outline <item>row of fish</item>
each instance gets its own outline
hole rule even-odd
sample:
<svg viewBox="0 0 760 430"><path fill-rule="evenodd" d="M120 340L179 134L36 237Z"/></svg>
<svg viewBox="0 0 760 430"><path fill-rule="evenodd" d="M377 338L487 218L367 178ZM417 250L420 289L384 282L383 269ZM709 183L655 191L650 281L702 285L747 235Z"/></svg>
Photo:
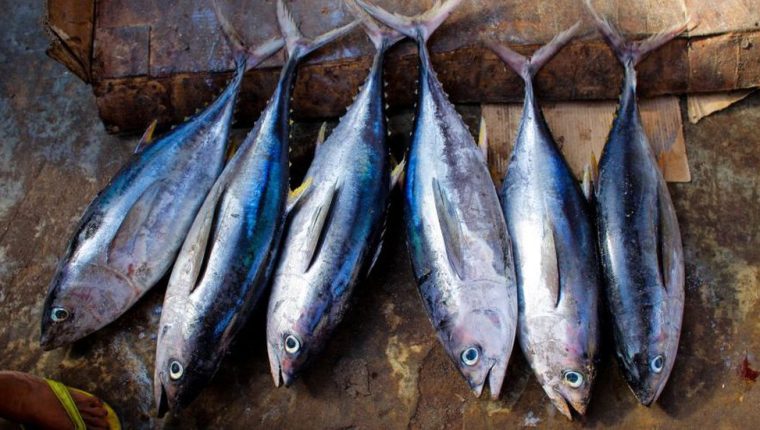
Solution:
<svg viewBox="0 0 760 430"><path fill-rule="evenodd" d="M527 58L493 41L487 45L525 81L525 103L517 139L500 194L494 187L483 155L434 74L426 42L462 0L448 0L415 17L400 16L359 0L346 2L359 20L312 39L303 36L281 0L276 11L283 38L275 38L250 50L217 8L217 16L235 56L236 73L224 92L206 109L155 141L149 128L134 155L89 206L52 280L43 311L41 345L47 350L78 340L117 319L172 268L158 330L154 387L159 412L186 407L215 374L229 346L270 284L266 339L274 384L289 384L322 347L347 310L353 287L369 273L381 249L389 194L405 166L403 190L408 247L421 298L442 345L478 397L487 384L492 397L498 398L516 338L549 399L566 417L586 413L599 352L599 295L604 292L613 327L618 361L634 394L646 406L658 399L675 361L683 309L684 268L678 224L668 190L641 125L636 99L636 65L645 55L684 31L683 25L640 42L627 42L587 4L597 26L626 69L618 112L599 164L598 179L587 174L582 189L562 157L544 119L533 86L533 76L578 32L578 23ZM299 62L309 53L348 32L361 22L376 51L369 74L357 97L328 138L320 141L303 183L289 194L288 155L290 100ZM387 146L382 71L385 50L406 36L418 44L420 63L415 122L407 160L392 168ZM224 164L232 113L244 73L285 46L288 55L272 98L234 156Z"/></svg>

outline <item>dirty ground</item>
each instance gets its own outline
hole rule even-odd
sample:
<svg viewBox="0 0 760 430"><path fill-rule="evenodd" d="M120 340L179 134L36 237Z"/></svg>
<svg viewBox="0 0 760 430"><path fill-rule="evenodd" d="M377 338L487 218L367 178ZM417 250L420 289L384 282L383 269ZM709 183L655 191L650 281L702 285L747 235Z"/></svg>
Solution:
<svg viewBox="0 0 760 430"><path fill-rule="evenodd" d="M571 423L554 410L519 353L514 354L501 401L475 400L440 347L427 320L416 292L400 225L399 195L395 197L385 251L372 277L360 285L351 311L322 355L292 388L274 388L269 372L261 311L239 338L216 378L189 410L175 418L155 419L151 385L155 336L164 285L158 286L117 322L73 346L45 353L38 346L40 310L52 272L83 209L131 153L138 139L109 136L98 119L92 90L44 54L47 43L41 27L43 3L1 0L0 29L0 227L0 367L47 376L98 394L114 406L127 428L374 428L610 428L753 428L759 419L760 389L755 381L760 367L760 175L760 138L755 130L760 120L760 93L685 130L693 178L692 183L670 186L682 228L687 265L687 298L682 338L677 363L659 403L648 409L638 405L622 379L607 344L587 418ZM410 114L400 112L391 122L397 141L410 130ZM312 142L320 124L299 125L296 146ZM477 108L463 109L470 123L477 122Z"/></svg>

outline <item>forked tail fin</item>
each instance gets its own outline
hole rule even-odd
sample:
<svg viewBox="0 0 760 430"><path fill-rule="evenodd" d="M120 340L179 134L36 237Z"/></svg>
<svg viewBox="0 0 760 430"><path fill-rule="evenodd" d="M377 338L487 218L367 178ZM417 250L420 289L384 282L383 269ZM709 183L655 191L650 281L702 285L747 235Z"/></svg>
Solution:
<svg viewBox="0 0 760 430"><path fill-rule="evenodd" d="M332 30L313 39L309 39L302 34L292 16L286 6L283 0L278 0L277 5L277 17L282 34L285 38L285 42L288 54L294 60L298 60L313 51L336 39L345 35L355 28L361 21L357 20L338 28Z"/></svg>
<svg viewBox="0 0 760 430"><path fill-rule="evenodd" d="M660 32L648 38L641 41L628 41L621 34L607 19L598 14L591 4L591 0L584 0L585 5L594 20L596 27L608 44L613 50L621 63L627 67L629 66L634 67L644 59L650 53L656 50L679 35L687 29L692 20L688 19L682 23Z"/></svg>
<svg viewBox="0 0 760 430"><path fill-rule="evenodd" d="M428 10L421 14L414 16L404 16L389 12L384 9L361 0L356 0L358 4L372 16L379 21L407 36L424 43L429 39L432 34L448 17L459 4L461 4L462 0L447 0L443 2L436 0L435 4Z"/></svg>
<svg viewBox="0 0 760 430"><path fill-rule="evenodd" d="M284 39L280 37L275 37L266 41L254 49L248 48L237 31L221 11L216 0L212 1L215 14L225 37L234 54L236 64L240 67L243 63L246 71L252 69L278 51L284 46Z"/></svg>
<svg viewBox="0 0 760 430"><path fill-rule="evenodd" d="M344 0L351 12L356 18L360 19L364 27L366 33L372 42L376 50L379 51L386 49L404 38L405 36L392 28L379 26L362 8L358 6L355 0Z"/></svg>
<svg viewBox="0 0 760 430"><path fill-rule="evenodd" d="M548 43L540 48L529 58L522 55L503 45L499 44L494 41L487 41L486 46L494 52L503 61L512 69L522 77L526 82L530 82L537 72L547 63L569 42L577 35L581 23L579 21L570 28L558 34Z"/></svg>

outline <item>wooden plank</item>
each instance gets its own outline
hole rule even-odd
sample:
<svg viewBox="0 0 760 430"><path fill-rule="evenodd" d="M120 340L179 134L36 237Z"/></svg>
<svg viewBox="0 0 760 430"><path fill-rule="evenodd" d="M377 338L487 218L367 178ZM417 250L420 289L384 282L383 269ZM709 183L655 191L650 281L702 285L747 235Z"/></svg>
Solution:
<svg viewBox="0 0 760 430"><path fill-rule="evenodd" d="M185 104L194 101L209 102L221 89L232 67L231 55L219 31L210 1L98 0L96 19L93 80L102 118L110 131L137 131L148 124L136 120L160 113L161 124L175 123L198 107ZM484 37L499 40L524 53L530 53L581 18L588 35L570 44L536 77L543 99L555 101L616 99L623 71L607 46L596 36L581 2L480 0L463 3L435 34L430 42L435 69L454 103L502 103L521 100L522 81L481 45ZM727 0L729 7L717 9L707 0L645 0L634 2L618 0L596 0L593 5L632 38L644 37L694 16L700 23L688 36L675 40L653 54L639 66L639 93L644 97L753 88L760 85L760 0ZM374 50L364 34L359 30L313 54L299 72L294 108L299 118L335 117L341 114L365 77ZM219 0L225 13L247 42L254 45L278 33L274 0ZM390 106L407 107L413 103L413 88L417 72L416 48L409 40L390 50L386 64ZM305 35L318 35L352 19L342 0L287 0ZM261 79L241 94L239 119L250 125L271 93L284 53L280 53L247 79ZM377 4L406 15L428 9L433 0L410 2L399 0L374 0ZM153 99L124 97L141 85L164 87L169 97Z"/></svg>
<svg viewBox="0 0 760 430"><path fill-rule="evenodd" d="M592 155L599 159L614 118L617 102L548 102L543 104L544 115L559 147L576 176L581 180L584 167L590 162ZM685 146L679 102L677 97L661 97L653 99L644 99L640 101L640 109L645 130L653 147L663 154L665 179L670 182L687 182L691 180ZM522 104L510 103L511 104L482 105L482 114L486 121L489 142L488 147L489 168L496 184L500 184L506 171L522 113Z"/></svg>

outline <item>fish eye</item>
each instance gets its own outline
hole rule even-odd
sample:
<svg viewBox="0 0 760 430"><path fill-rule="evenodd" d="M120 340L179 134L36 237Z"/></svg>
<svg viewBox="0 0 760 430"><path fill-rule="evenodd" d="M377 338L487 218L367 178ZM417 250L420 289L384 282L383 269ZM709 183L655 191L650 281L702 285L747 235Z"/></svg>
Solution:
<svg viewBox="0 0 760 430"><path fill-rule="evenodd" d="M462 352L460 358L463 364L468 366L472 366L476 364L479 360L480 353L477 347L469 347Z"/></svg>
<svg viewBox="0 0 760 430"><path fill-rule="evenodd" d="M180 379L183 375L184 370L182 364L175 360L172 360L169 366L169 375L172 380L176 380Z"/></svg>
<svg viewBox="0 0 760 430"><path fill-rule="evenodd" d="M294 354L298 352L301 347L301 343L298 338L294 335L291 334L286 336L284 343L286 352L290 354Z"/></svg>
<svg viewBox="0 0 760 430"><path fill-rule="evenodd" d="M572 388L578 388L582 386L584 381L583 375L579 372L570 370L571 371L565 371L563 375L563 379L564 383Z"/></svg>
<svg viewBox="0 0 760 430"><path fill-rule="evenodd" d="M650 363L650 367L653 372L658 374L661 373L664 367L664 358L662 355L658 355L652 359Z"/></svg>
<svg viewBox="0 0 760 430"><path fill-rule="evenodd" d="M50 317L52 321L57 323L65 321L69 318L70 314L65 308L61 307L53 307L51 311Z"/></svg>

